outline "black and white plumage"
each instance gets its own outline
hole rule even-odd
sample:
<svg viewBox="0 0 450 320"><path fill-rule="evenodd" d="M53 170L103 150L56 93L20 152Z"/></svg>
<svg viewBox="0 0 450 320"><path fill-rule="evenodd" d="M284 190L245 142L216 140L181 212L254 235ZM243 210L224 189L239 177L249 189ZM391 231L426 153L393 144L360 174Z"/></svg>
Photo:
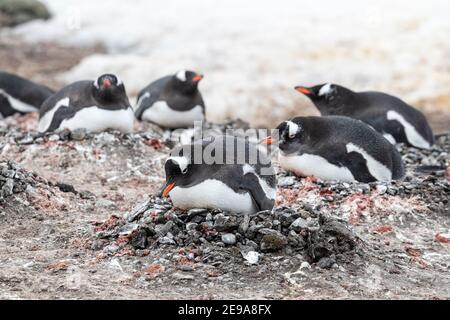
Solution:
<svg viewBox="0 0 450 320"><path fill-rule="evenodd" d="M110 74L106 74L93 81L82 81L76 82L65 87L47 99L43 104L40 111L39 132L47 132L62 129L74 130L83 128L92 132L100 132L109 129L115 129L127 133L133 131L134 117L134 113L128 99L123 82L117 76Z"/></svg>
<svg viewBox="0 0 450 320"><path fill-rule="evenodd" d="M16 75L5 72L0 72L0 117L7 117L17 113L24 114L30 112L34 112L38 111L42 103L55 92L46 86L40 85Z"/></svg>
<svg viewBox="0 0 450 320"><path fill-rule="evenodd" d="M434 136L430 127L424 115L419 111L398 98L384 93L372 91L364 92L355 92L339 85L327 83L311 87L305 87L299 86L295 89L304 94L311 99L322 115L338 115L351 117L365 122L381 133L392 143L404 143L418 148L429 149L434 143Z"/></svg>
<svg viewBox="0 0 450 320"><path fill-rule="evenodd" d="M377 180L384 181L403 178L404 169L400 155L394 146L380 134L361 121L341 116L324 116L322 117L299 117L281 123L277 128L278 137L265 140L268 145L276 141L280 149L279 162L281 167L300 176L314 176L323 180L372 182Z"/></svg>
<svg viewBox="0 0 450 320"><path fill-rule="evenodd" d="M166 182L163 191L163 196L169 196L175 206L183 209L196 208L216 208L235 213L252 213L273 208L276 194L276 180L275 173L271 165L271 161L252 144L242 138L231 136L216 136L196 141L190 145L186 145L173 149L165 164Z"/></svg>
<svg viewBox="0 0 450 320"><path fill-rule="evenodd" d="M173 75L166 76L153 82L146 87L139 93L136 107L135 107L137 119L151 122L165 128L183 128L192 127L195 121L203 121L205 117L205 105L201 94L198 88L198 84L203 76L191 71L186 71L182 70Z"/></svg>

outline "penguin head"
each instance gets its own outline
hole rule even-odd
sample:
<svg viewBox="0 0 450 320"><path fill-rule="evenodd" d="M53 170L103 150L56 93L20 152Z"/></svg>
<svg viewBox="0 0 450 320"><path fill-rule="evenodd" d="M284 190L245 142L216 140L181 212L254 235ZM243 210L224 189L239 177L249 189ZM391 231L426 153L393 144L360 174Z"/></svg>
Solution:
<svg viewBox="0 0 450 320"><path fill-rule="evenodd" d="M95 96L99 98L101 101L114 102L122 99L126 94L124 85L122 81L118 76L111 74L104 74L99 77L95 80L93 84L93 88Z"/></svg>
<svg viewBox="0 0 450 320"><path fill-rule="evenodd" d="M344 87L334 84L330 83L326 83L311 87L297 86L296 85L295 90L307 96L315 105L318 108L322 115L335 115L340 114L341 109L345 107L352 95L352 91Z"/></svg>
<svg viewBox="0 0 450 320"><path fill-rule="evenodd" d="M162 196L166 197L175 186L182 186L186 184L189 179L191 166L190 161L187 157L181 156L170 156L165 163L166 183L162 191Z"/></svg>
<svg viewBox="0 0 450 320"><path fill-rule="evenodd" d="M270 136L263 140L263 144L269 145L273 144L277 144L279 149L285 154L290 154L298 151L305 142L307 140L307 136L303 126L301 123L300 118L295 118L281 123L276 127L277 136Z"/></svg>
<svg viewBox="0 0 450 320"><path fill-rule="evenodd" d="M183 94L189 95L190 94L194 94L198 89L198 83L202 80L204 76L193 71L179 70L173 77L172 85L175 89Z"/></svg>

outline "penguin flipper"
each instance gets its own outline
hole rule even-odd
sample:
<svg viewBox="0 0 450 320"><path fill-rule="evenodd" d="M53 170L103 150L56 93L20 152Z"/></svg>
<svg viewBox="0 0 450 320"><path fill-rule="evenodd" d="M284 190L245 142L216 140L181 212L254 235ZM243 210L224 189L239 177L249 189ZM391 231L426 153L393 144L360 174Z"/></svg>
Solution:
<svg viewBox="0 0 450 320"><path fill-rule="evenodd" d="M65 106L61 106L54 114L49 126L46 132L50 132L55 131L59 128L61 124L65 119L69 119L73 117L76 113L76 110L72 107Z"/></svg>
<svg viewBox="0 0 450 320"><path fill-rule="evenodd" d="M273 209L276 200L267 198L264 191L260 185L258 178L253 173L249 173L245 175L240 188L250 193L250 197L251 196L258 211L271 210Z"/></svg>
<svg viewBox="0 0 450 320"><path fill-rule="evenodd" d="M155 95L148 91L144 91L139 94L136 106L135 115L138 120L142 120L142 116L144 112L148 109L152 107L155 102L158 101L159 96Z"/></svg>
<svg viewBox="0 0 450 320"><path fill-rule="evenodd" d="M16 110L12 108L7 97L3 96L0 92L0 114L4 116L2 117L7 117L12 115L19 111L16 111Z"/></svg>

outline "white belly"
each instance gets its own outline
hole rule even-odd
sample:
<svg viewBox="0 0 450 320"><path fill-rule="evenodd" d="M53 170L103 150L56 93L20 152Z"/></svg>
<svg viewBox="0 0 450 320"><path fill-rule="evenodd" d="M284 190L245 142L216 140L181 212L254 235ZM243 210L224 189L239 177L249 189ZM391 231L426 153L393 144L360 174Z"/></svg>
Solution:
<svg viewBox="0 0 450 320"><path fill-rule="evenodd" d="M158 101L153 104L153 106L144 111L141 119L152 122L164 127L170 128L191 127L193 126L195 121L203 121L204 117L203 112L201 106L196 106L192 109L187 111L177 111L172 109L168 106L166 102L162 101Z"/></svg>
<svg viewBox="0 0 450 320"><path fill-rule="evenodd" d="M287 171L293 172L297 175L304 176L313 176L325 180L345 181L350 182L355 181L353 175L349 169L345 167L339 167L330 163L322 157L316 155L308 154L285 156L280 153L279 156L279 163L281 167Z"/></svg>
<svg viewBox="0 0 450 320"><path fill-rule="evenodd" d="M419 148L428 149L431 147L428 141L417 131L415 127L406 120L402 115L395 111L391 110L387 112L387 120L395 120L399 122L403 127L406 137L409 143L414 146Z"/></svg>
<svg viewBox="0 0 450 320"><path fill-rule="evenodd" d="M237 193L225 184L217 180L209 179L199 184L189 188L175 187L169 194L174 206L183 209L197 208L222 209L222 210L237 213L253 213L258 211L255 207L251 196L247 193Z"/></svg>
<svg viewBox="0 0 450 320"><path fill-rule="evenodd" d="M133 131L134 120L135 118L132 108L116 110L107 110L94 106L90 107L84 108L76 113L72 118L63 120L60 125L59 129L68 129L72 131L76 129L83 128L91 132L101 132L111 128L125 133L129 133Z"/></svg>
<svg viewBox="0 0 450 320"><path fill-rule="evenodd" d="M38 108L35 107L19 100L13 97L6 92L4 90L0 89L0 95L2 95L8 100L11 107L19 112L25 113L38 111Z"/></svg>

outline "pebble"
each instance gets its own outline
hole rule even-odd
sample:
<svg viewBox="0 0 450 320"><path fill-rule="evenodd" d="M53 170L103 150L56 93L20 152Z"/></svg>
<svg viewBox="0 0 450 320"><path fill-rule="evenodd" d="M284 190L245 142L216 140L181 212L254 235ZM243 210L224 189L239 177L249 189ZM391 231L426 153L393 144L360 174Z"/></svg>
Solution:
<svg viewBox="0 0 450 320"><path fill-rule="evenodd" d="M231 233L226 233L228 234L223 234L221 237L222 242L228 245L234 245L236 242L236 235L235 235Z"/></svg>
<svg viewBox="0 0 450 320"><path fill-rule="evenodd" d="M282 177L278 179L278 186L281 187L286 187L291 186L295 184L295 177L291 176L285 176L287 177Z"/></svg>

